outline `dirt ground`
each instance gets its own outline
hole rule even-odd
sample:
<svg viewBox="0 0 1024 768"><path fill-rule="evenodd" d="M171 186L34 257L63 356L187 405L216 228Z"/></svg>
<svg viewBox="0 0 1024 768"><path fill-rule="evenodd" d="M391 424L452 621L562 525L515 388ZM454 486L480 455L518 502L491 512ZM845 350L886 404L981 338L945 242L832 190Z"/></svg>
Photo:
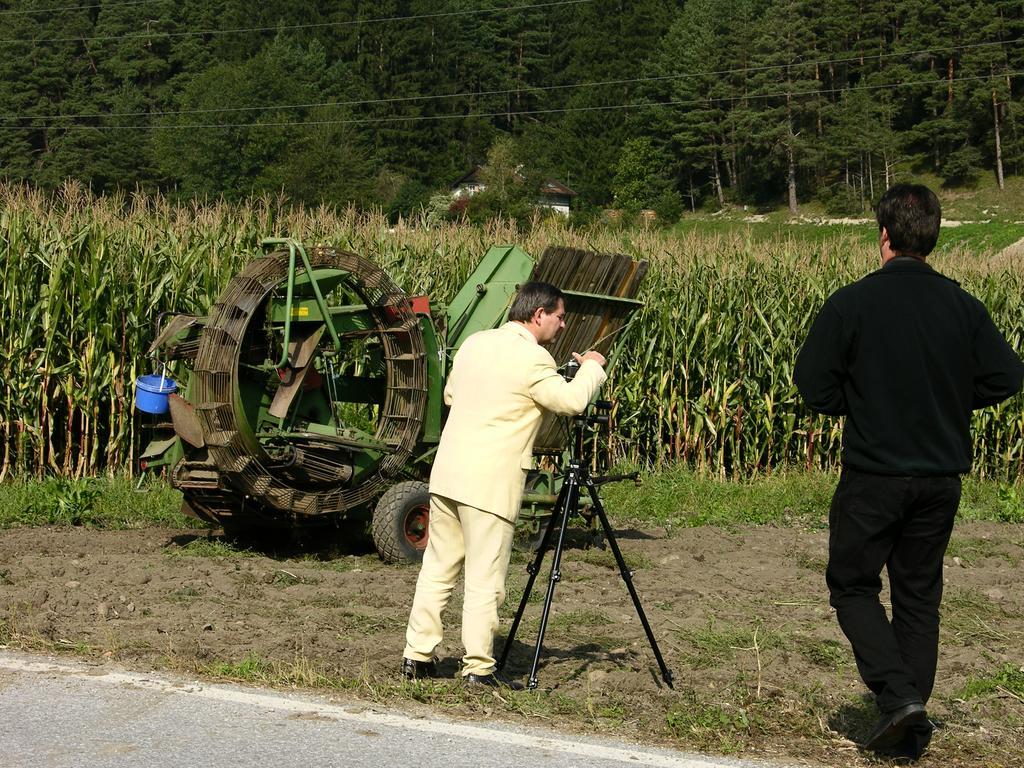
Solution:
<svg viewBox="0 0 1024 768"><path fill-rule="evenodd" d="M826 533L818 530L761 527L737 529L621 530L618 537L663 653L675 676L675 691L661 684L656 663L609 551L583 547L583 531L572 531L546 637L537 692L477 692L451 680L406 684L397 675L417 567L383 565L372 552L258 554L239 550L214 533L160 529L113 532L75 528L23 528L0 531L0 645L50 653L61 651L141 669L160 668L283 686L329 688L339 696L465 718L490 717L726 754L767 756L827 766L880 764L854 747L875 719L847 645L827 604L824 581ZM1024 596L1019 587L1024 551L1024 526L960 523L947 558L940 671L929 714L941 724L921 766L1021 766L1024 762L1024 702L1019 695L1024 653ZM528 674L549 564L547 560L513 649L509 672L524 679ZM499 649L522 592L527 556L514 557ZM456 676L459 645L456 599L442 654L442 672Z"/></svg>

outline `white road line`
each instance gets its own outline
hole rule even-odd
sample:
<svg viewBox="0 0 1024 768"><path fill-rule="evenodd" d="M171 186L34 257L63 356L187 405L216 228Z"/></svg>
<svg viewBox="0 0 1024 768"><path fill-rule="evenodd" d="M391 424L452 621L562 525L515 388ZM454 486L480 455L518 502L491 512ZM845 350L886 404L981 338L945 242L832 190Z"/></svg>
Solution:
<svg viewBox="0 0 1024 768"><path fill-rule="evenodd" d="M756 765L751 762L666 754L637 749L617 747L480 727L452 721L417 718L396 714L368 710L362 705L351 708L322 701L305 700L272 693L253 692L224 685L193 681L185 683L152 675L122 671L109 671L104 668L74 662L34 660L0 651L0 668L14 672L64 675L110 685L126 685L169 694L186 694L217 701L293 713L310 714L368 725L377 725L485 741L503 745L544 749L601 759L627 761L635 765L659 768L733 768Z"/></svg>

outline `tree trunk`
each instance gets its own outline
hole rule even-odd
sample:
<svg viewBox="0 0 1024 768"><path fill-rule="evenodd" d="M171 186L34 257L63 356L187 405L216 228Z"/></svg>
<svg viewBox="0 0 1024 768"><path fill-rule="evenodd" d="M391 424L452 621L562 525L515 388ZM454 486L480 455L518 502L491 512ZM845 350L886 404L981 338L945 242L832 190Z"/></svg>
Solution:
<svg viewBox="0 0 1024 768"><path fill-rule="evenodd" d="M816 104L816 138L820 139L823 135L823 119L821 105L821 100L819 95ZM815 79L819 89L822 85L821 80L820 65L816 63L815 66Z"/></svg>
<svg viewBox="0 0 1024 768"><path fill-rule="evenodd" d="M726 157L725 160L726 170L730 188L735 190L737 186L737 181L735 164L733 158Z"/></svg>
<svg viewBox="0 0 1024 768"><path fill-rule="evenodd" d="M865 176L864 169L864 157L862 152L859 159L860 163L860 177L859 192L861 209L864 210L865 196L864 192L865 188L864 183Z"/></svg>
<svg viewBox="0 0 1024 768"><path fill-rule="evenodd" d="M788 207L791 215L798 215L798 208L796 184L796 173L794 149L791 141L787 145L788 181Z"/></svg>
<svg viewBox="0 0 1024 768"><path fill-rule="evenodd" d="M793 129L791 101L791 96L787 95L787 123L788 133L786 146L788 171L787 175L788 185L788 201L789 213L794 216L798 214L796 183L795 149L794 147L795 137Z"/></svg>
<svg viewBox="0 0 1024 768"><path fill-rule="evenodd" d="M712 157L713 183L715 192L720 208L724 208L724 198L719 167L719 163L717 155L717 148L713 148L712 153Z"/></svg>
<svg viewBox="0 0 1024 768"><path fill-rule="evenodd" d="M1000 190L1005 190L1001 146L1000 123L999 113L1000 109L998 102L996 91L992 90L992 96L994 127L995 153L997 182Z"/></svg>
<svg viewBox="0 0 1024 768"><path fill-rule="evenodd" d="M1012 140L1016 143L1018 139L1018 133L1016 121L1013 118L1013 102L1010 98L1006 104L1006 112L1005 117L1009 122ZM1012 85L1010 76L1006 75L1007 93L1012 93ZM1019 163L1013 163L1013 173L1019 172Z"/></svg>
<svg viewBox="0 0 1024 768"><path fill-rule="evenodd" d="M516 87L516 101L517 109L522 109L522 80L524 53L522 37L520 37L518 49L517 64Z"/></svg>
<svg viewBox="0 0 1024 768"><path fill-rule="evenodd" d="M869 152L868 157L868 171L869 193L869 197L873 200L875 196L874 188L873 183L873 157Z"/></svg>
<svg viewBox="0 0 1024 768"><path fill-rule="evenodd" d="M730 187L735 191L739 191L740 183L737 150L737 143L735 126L733 126L730 147L730 158L727 167L730 179Z"/></svg>
<svg viewBox="0 0 1024 768"><path fill-rule="evenodd" d="M952 109L953 101L954 64L952 56L948 61L947 72L947 107Z"/></svg>

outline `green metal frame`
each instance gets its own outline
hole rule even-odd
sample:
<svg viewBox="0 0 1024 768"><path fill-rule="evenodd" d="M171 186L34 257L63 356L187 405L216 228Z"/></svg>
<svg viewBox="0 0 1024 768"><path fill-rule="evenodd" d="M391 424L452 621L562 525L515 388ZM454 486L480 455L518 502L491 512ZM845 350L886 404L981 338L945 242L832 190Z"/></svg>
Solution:
<svg viewBox="0 0 1024 768"><path fill-rule="evenodd" d="M282 245L287 246L289 250L289 261L285 313L284 336L282 355L277 367L284 368L288 363L288 351L292 318L293 300L296 276L296 255L300 256L314 294L321 315L334 344L335 352L341 352L341 342L330 315L307 254L303 246L292 238L266 238L261 243L264 248Z"/></svg>
<svg viewBox="0 0 1024 768"><path fill-rule="evenodd" d="M535 262L524 250L514 245L492 246L450 304L447 311L447 333L444 346L450 351L457 350L468 336L480 330L498 327L505 320L509 306L520 284L528 279Z"/></svg>
<svg viewBox="0 0 1024 768"><path fill-rule="evenodd" d="M433 318L428 314L420 314L419 319L425 347L427 370L427 394L422 433L420 443L435 444L439 441L444 415L443 389L446 376L446 369L443 358L443 341L434 325Z"/></svg>

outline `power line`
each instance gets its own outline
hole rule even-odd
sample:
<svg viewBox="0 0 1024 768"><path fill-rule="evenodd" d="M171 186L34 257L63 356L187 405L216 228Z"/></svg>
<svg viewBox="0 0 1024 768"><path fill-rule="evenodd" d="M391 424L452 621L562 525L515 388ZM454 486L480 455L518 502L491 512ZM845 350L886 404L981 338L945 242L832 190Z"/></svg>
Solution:
<svg viewBox="0 0 1024 768"><path fill-rule="evenodd" d="M195 109L37 115L0 115L0 120L61 120L116 117L155 117L212 113L261 112L277 110L373 105L501 95L516 93L536 93L583 88L657 82L704 77L712 77L768 71L796 66L818 67L864 61L918 56L930 53L962 51L973 49L1024 43L1023 36L1011 40L986 42L888 53L778 64L700 72L694 72L567 84L472 92L465 92L339 101Z"/></svg>
<svg viewBox="0 0 1024 768"><path fill-rule="evenodd" d="M130 0L126 2L114 3L106 3L90 5L79 5L48 8L26 9L4 9L0 10L0 15L25 15L51 13L76 10L86 10L102 8L106 9L150 4L161 0Z"/></svg>
<svg viewBox="0 0 1024 768"><path fill-rule="evenodd" d="M408 122L478 118L513 117L624 110L634 109L639 110L665 107L706 105L710 103L729 103L787 97L818 96L859 91L892 90L917 87L932 87L949 83L990 80L994 77L1016 77L1024 75L1024 69L992 75L967 76L926 81L914 81L835 88L753 94L748 93L734 96L701 98L660 102L637 102L599 106L554 108L529 110L408 116L403 117L359 118L336 120L294 121L277 121L262 123L227 123L154 125L150 124L99 126L76 125L0 126L0 130L41 130L46 128L64 130L180 130L241 128L314 127L333 125L373 125Z"/></svg>
<svg viewBox="0 0 1024 768"><path fill-rule="evenodd" d="M554 0L548 2L488 9L473 9L404 16L380 17L369 19L287 25L225 29L190 30L178 32L163 32L159 31L102 36L29 39L0 39L0 44L27 44L111 41L144 38L176 38L192 36L217 35L241 33L291 31L334 27L353 26L378 23L409 21L510 12L564 6L588 4L595 0Z"/></svg>

